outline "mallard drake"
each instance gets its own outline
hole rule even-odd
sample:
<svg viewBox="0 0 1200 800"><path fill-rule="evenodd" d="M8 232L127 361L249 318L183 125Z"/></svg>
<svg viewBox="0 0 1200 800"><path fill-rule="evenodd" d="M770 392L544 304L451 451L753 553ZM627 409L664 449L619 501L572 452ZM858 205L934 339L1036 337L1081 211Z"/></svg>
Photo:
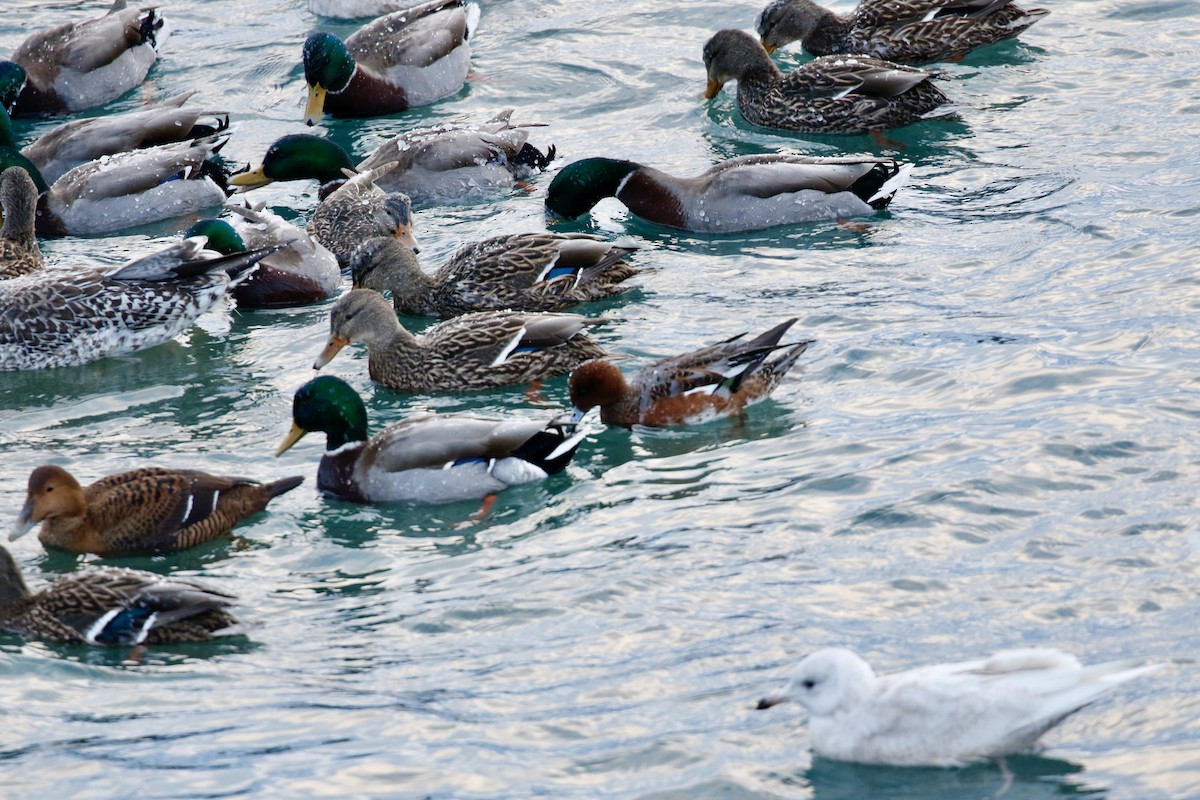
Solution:
<svg viewBox="0 0 1200 800"><path fill-rule="evenodd" d="M304 384L293 396L293 427L276 452L277 457L312 430L326 432L326 448L317 474L317 489L340 499L363 503L412 502L443 503L480 498L514 485L544 479L565 469L584 435L574 424L531 420L486 418L468 414L425 414L393 424L368 439L366 409L359 395L345 382L332 376L320 376Z"/></svg>
<svg viewBox="0 0 1200 800"><path fill-rule="evenodd" d="M572 162L557 173L548 188L544 206L551 213L571 220L586 213L605 197L614 197L627 206L632 213L648 221L673 228L708 233L730 233L819 220L831 220L871 213L888 205L897 190L904 184L912 167L886 158L820 158L782 154L741 156L724 161L693 177L679 178L636 162L606 158L590 158Z"/></svg>
<svg viewBox="0 0 1200 800"><path fill-rule="evenodd" d="M36 594L30 593L15 561L7 550L0 546L0 629L35 639L93 645L127 645L207 641L215 633L238 623L226 609L234 603L235 597L195 582L138 570L114 568L93 568L81 573L64 576Z"/></svg>
<svg viewBox="0 0 1200 800"><path fill-rule="evenodd" d="M472 312L508 309L527 311L558 311L584 302L612 296L625 290L621 283L639 273L624 260L637 248L617 245L595 236L580 234L528 233L495 237L462 246L434 275L423 273L414 250L389 237L372 238L361 245L351 259L351 275L355 287L390 291L396 311L407 316L432 316L446 318Z"/></svg>
<svg viewBox="0 0 1200 800"><path fill-rule="evenodd" d="M188 141L213 135L225 131L229 125L228 113L181 107L194 92L187 92L150 108L130 113L69 121L46 133L20 152L37 167L45 183L51 184L73 168L109 155L147 147ZM0 146L15 147L5 113L0 108Z"/></svg>
<svg viewBox="0 0 1200 800"><path fill-rule="evenodd" d="M207 248L228 255L280 244L284 248L263 258L250 276L236 285L232 293L240 308L267 308L288 307L322 301L335 294L341 284L341 273L337 259L323 246L311 238L306 232L266 209L264 202L253 206L230 204L226 207L239 219L233 225L222 219L201 220L190 227L183 237L207 236Z"/></svg>
<svg viewBox="0 0 1200 800"><path fill-rule="evenodd" d="M459 0L434 0L383 16L360 28L344 41L331 33L312 33L303 44L303 64L309 94L304 119L309 126L319 123L323 111L342 117L371 117L395 113L437 101L460 90L469 71L470 40L479 19L479 6Z"/></svg>
<svg viewBox="0 0 1200 800"><path fill-rule="evenodd" d="M385 192L374 183L380 173L389 167L385 165L377 170L368 170L353 176L325 198L318 206L308 224L307 229L310 235L333 254L341 266L347 267L355 249L367 239L379 236L391 236L410 249L416 250L418 246L412 231L413 223L411 203L407 195L397 192Z"/></svg>
<svg viewBox="0 0 1200 800"><path fill-rule="evenodd" d="M81 22L70 22L33 33L17 47L10 59L24 70L25 82L15 105L15 113L29 114L77 111L103 104L115 99L142 82L157 57L158 35L164 21L154 8L128 8L125 0L116 0L105 16Z"/></svg>
<svg viewBox="0 0 1200 800"><path fill-rule="evenodd" d="M1084 665L1074 656L1054 648L1028 647L999 651L987 657L962 662L933 664L879 677L859 655L845 648L826 648L810 653L798 663L781 692L762 698L756 706L760 711L794 699L809 712L809 738L814 751L823 757L860 763L902 766L954 767L1029 751L1043 734L1121 683L1160 668L1161 664L1145 664L1139 658Z"/></svg>
<svg viewBox="0 0 1200 800"><path fill-rule="evenodd" d="M370 378L395 390L406 392L447 392L484 389L532 382L566 373L585 360L602 357L605 351L582 331L597 322L577 315L490 311L464 315L437 324L417 339L400 324L389 303L378 292L355 288L337 300L332 308L328 343L313 365L320 370L348 343L359 340L367 345Z"/></svg>
<svg viewBox="0 0 1200 800"><path fill-rule="evenodd" d="M759 42L745 31L729 29L717 32L704 46L703 57L708 76L707 98L714 97L728 80L737 80L737 104L743 116L750 122L764 127L811 133L841 134L871 132L908 125L932 114L950 101L932 82L933 73L865 56L822 56L785 74L779 71Z"/></svg>
<svg viewBox="0 0 1200 800"><path fill-rule="evenodd" d="M612 362L600 360L590 361L579 366L569 378L569 390L577 422L592 408L599 405L601 418L606 424L630 427L636 424L646 426L666 426L740 414L747 405L767 397L812 341L804 341L783 345L779 341L796 320L790 319L751 339L745 340L744 333L692 352L663 359L643 368L630 383ZM780 350L782 354L768 361L769 355Z"/></svg>
<svg viewBox="0 0 1200 800"><path fill-rule="evenodd" d="M265 484L247 479L211 475L200 471L145 468L108 476L84 487L63 467L46 465L34 469L29 478L26 499L9 538L14 541L40 522L39 539L45 547L109 556L174 552L220 538L246 518L265 509L270 500L298 486L304 478L295 476Z"/></svg>
<svg viewBox="0 0 1200 800"><path fill-rule="evenodd" d="M271 248L226 257L202 248L205 240L193 237L115 268L83 267L48 270L0 282L0 370L32 369L78 365L102 358L131 352L166 342L193 324L196 318L211 307L264 256L275 251Z"/></svg>
<svg viewBox="0 0 1200 800"><path fill-rule="evenodd" d="M758 15L755 26L768 53L799 39L808 52L818 56L840 54L863 55L906 64L958 59L974 48L1016 36L1050 12L1041 8L1024 10L1009 0L861 0L854 12L841 17L809 0L773 0Z"/></svg>
<svg viewBox="0 0 1200 800"><path fill-rule="evenodd" d="M3 211L3 226L0 230L0 279L9 279L43 269L43 261L34 230L34 221L37 202L37 189L27 171L16 166L7 168L0 176L0 207Z"/></svg>
<svg viewBox="0 0 1200 800"><path fill-rule="evenodd" d="M141 149L101 158L71 169L47 189L40 173L13 150L0 149L0 168L18 165L25 166L34 182L43 193L38 202L36 229L41 236L82 235L104 235L140 225L184 215L224 203L226 179L219 164L211 160L226 140L217 137Z"/></svg>
<svg viewBox="0 0 1200 800"><path fill-rule="evenodd" d="M327 139L305 134L291 134L280 138L269 147L260 166L233 175L232 184L248 189L275 181L317 179L323 184L344 179L344 170L377 171L377 183L386 192L405 192L418 207L441 203L475 200L513 188L515 183L550 164L556 154L553 144L543 153L528 142L528 128L537 124L514 125L510 121L513 109L507 109L486 122L478 125L455 123L409 131L388 140L355 167L351 156L341 147Z"/></svg>

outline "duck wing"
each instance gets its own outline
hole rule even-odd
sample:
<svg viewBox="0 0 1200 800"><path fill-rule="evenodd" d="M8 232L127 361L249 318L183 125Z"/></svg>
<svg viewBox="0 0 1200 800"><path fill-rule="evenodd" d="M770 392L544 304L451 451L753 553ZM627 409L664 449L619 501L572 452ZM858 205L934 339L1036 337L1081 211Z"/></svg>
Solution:
<svg viewBox="0 0 1200 800"><path fill-rule="evenodd" d="M863 56L822 56L786 74L780 82L778 90L785 95L805 95L813 97L828 97L836 99L852 94L881 97L894 97L902 94L933 76L928 71Z"/></svg>
<svg viewBox="0 0 1200 800"><path fill-rule="evenodd" d="M462 460L479 459L497 459L511 456L524 444L546 427L544 422L533 420L492 419L460 414L424 416L394 424L373 437L368 445L364 460L378 468L390 472L427 468L444 468Z"/></svg>
<svg viewBox="0 0 1200 800"><path fill-rule="evenodd" d="M346 40L346 45L361 66L383 76L394 66L426 67L445 57L466 41L469 35L467 4L460 0L436 0L382 16L359 29Z"/></svg>

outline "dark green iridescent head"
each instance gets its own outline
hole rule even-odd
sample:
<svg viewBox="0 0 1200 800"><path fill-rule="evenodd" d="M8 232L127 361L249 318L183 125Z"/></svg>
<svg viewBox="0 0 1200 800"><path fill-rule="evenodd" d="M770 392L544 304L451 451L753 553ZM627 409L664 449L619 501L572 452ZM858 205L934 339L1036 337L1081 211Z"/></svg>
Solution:
<svg viewBox="0 0 1200 800"><path fill-rule="evenodd" d="M11 112L16 101L26 82L26 73L23 67L13 61L0 61L0 104L6 111Z"/></svg>
<svg viewBox="0 0 1200 800"><path fill-rule="evenodd" d="M214 219L199 220L183 233L184 239L196 236L207 236L207 248L218 252L224 255L232 255L238 253L246 252L247 248L239 233L226 220Z"/></svg>
<svg viewBox="0 0 1200 800"><path fill-rule="evenodd" d="M303 385L295 394L293 402L293 422L304 431L324 431L327 435L326 450L332 450L351 442L367 441L367 411L362 399L354 389L341 379L331 376L319 376Z"/></svg>
<svg viewBox="0 0 1200 800"><path fill-rule="evenodd" d="M9 167L18 166L24 168L32 179L39 193L45 192L48 187L37 167L17 150L13 148L0 147L0 174Z"/></svg>
<svg viewBox="0 0 1200 800"><path fill-rule="evenodd" d="M548 211L568 219L573 219L586 213L601 200L615 195L622 181L642 166L634 162L599 157L583 159L569 164L556 174L547 191L545 205Z"/></svg>
<svg viewBox="0 0 1200 800"><path fill-rule="evenodd" d="M291 134L280 138L270 146L263 160L263 171L266 177L279 181L310 179L314 178L323 183L346 178L342 168L354 170L354 163L344 149L328 139L308 134Z"/></svg>
<svg viewBox="0 0 1200 800"><path fill-rule="evenodd" d="M318 86L331 93L337 93L343 91L349 83L354 73L356 65L353 57L343 41L335 35L324 32L312 33L305 41L303 49L303 62L306 82L311 86Z"/></svg>

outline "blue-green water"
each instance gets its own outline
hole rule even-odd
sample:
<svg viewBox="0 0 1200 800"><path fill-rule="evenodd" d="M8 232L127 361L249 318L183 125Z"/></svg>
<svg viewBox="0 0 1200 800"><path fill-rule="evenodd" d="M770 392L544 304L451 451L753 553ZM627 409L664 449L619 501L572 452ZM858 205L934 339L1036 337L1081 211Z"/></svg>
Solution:
<svg viewBox="0 0 1200 800"><path fill-rule="evenodd" d="M823 645L849 645L885 671L1021 645L1058 645L1090 660L1140 656L1169 665L1115 692L1048 735L1043 755L1013 761L1016 782L1005 797L1179 798L1200 796L1200 681L1197 677L1197 502L1200 403L1198 161L1200 2L1049 1L1053 13L1022 37L945 67L962 119L925 122L894 133L917 168L890 210L854 230L823 223L719 239L669 232L633 221L611 200L571 228L643 239L639 263L659 268L629 300L601 307L616 319L599 336L637 363L798 315L797 334L816 339L799 376L741 420L652 435L598 428L565 475L504 493L485 522L469 522L477 506L366 508L324 500L314 492L319 436L272 458L289 424L291 392L306 379L327 332L327 306L234 315L153 350L80 368L0 375L0 528L16 518L29 470L50 460L86 479L150 463L264 477L300 473L309 481L237 531L239 538L170 557L116 562L200 578L241 595L247 636L211 646L154 648L136 665L111 652L1 640L4 797L861 798L993 797L1004 785L998 769L902 770L813 761L798 709L751 710L800 655ZM327 134L360 154L408 126L516 108L514 120L547 122L533 142L556 144L564 160L608 154L687 173L734 154L790 149L808 153L879 152L869 138L786 138L745 126L728 91L706 106L700 46L716 28L751 26L758 2L485 1L468 88L448 100L392 119L328 122ZM144 88L103 109L108 114L195 88L199 104L234 114L230 162L257 161L278 134L303 131L300 43L319 23L299 0L163 2L173 32ZM462 241L543 227L541 175L531 193L418 214L425 265L437 265ZM327 367L362 391L377 428L415 409L473 409L542 416L518 391L448 397L402 397L371 385L357 348ZM49 263L121 259L162 246L184 221L102 239L45 241ZM10 1L0 19L0 52L9 52L32 28L100 13L108 3ZM27 537L12 547L33 584L78 565ZM307 218L316 187L284 184L255 192L285 214ZM54 121L19 122L25 141ZM563 380L545 392L565 404Z"/></svg>

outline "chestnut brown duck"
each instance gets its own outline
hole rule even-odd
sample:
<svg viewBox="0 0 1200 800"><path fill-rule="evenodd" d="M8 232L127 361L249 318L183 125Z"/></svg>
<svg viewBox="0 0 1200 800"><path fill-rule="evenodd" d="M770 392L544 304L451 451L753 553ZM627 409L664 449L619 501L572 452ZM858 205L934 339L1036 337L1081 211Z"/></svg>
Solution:
<svg viewBox="0 0 1200 800"><path fill-rule="evenodd" d="M602 422L628 428L638 425L655 427L703 421L713 418L738 415L748 405L763 399L775 389L789 370L812 342L804 341L780 345L780 340L797 319L790 319L749 340L744 333L688 353L663 359L644 368L629 382L612 362L600 360L590 361L577 368L570 377L569 388L576 423L592 408L599 406ZM775 351L782 351L777 357L767 360Z"/></svg>
<svg viewBox="0 0 1200 800"><path fill-rule="evenodd" d="M29 478L26 501L9 537L13 541L28 532L36 523L42 523L38 538L45 546L80 553L93 553L106 556L171 552L202 544L222 536L247 517L264 509L270 500L298 486L304 478L295 476L264 484L252 480L211 475L203 472L149 467L108 476L83 488L67 470L53 464L35 468Z"/></svg>

